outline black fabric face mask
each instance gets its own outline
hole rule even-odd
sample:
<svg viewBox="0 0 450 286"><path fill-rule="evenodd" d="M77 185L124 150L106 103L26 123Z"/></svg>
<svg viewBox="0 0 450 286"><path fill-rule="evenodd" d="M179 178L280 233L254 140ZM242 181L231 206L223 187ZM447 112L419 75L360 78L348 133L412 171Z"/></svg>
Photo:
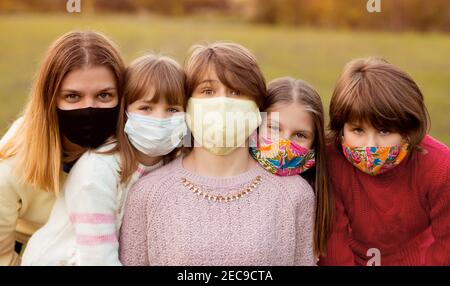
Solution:
<svg viewBox="0 0 450 286"><path fill-rule="evenodd" d="M57 112L61 134L73 143L85 148L96 148L103 144L107 138L115 133L117 124L118 116L119 106L112 108L95 108L91 107L87 108L71 110L62 110L57 107Z"/></svg>

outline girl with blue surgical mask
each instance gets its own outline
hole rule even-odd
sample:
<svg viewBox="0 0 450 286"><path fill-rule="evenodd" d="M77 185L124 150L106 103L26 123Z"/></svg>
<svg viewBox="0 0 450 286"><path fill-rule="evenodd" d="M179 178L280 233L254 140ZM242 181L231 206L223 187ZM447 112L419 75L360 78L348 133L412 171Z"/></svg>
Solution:
<svg viewBox="0 0 450 286"><path fill-rule="evenodd" d="M314 246L316 254L325 254L327 237L330 227L333 207L331 200L325 156L325 150L323 108L319 94L310 85L303 81L288 77L272 80L268 86L268 96L264 104L265 117L259 131L258 139L255 145L250 147L250 153L256 161L269 172L281 176L289 176L300 175L308 181L315 191L315 205Z"/></svg>
<svg viewBox="0 0 450 286"><path fill-rule="evenodd" d="M93 152L88 152L81 157L73 167L64 187L62 195L57 199L47 224L32 236L23 257L22 265L121 265L118 255L118 234L122 221L124 205L128 191L137 180L151 171L167 163L177 155L184 136L187 132L184 111L186 103L185 90L185 73L177 62L167 57L150 55L139 58L131 63L126 72L123 99L120 107L116 141L102 146Z"/></svg>

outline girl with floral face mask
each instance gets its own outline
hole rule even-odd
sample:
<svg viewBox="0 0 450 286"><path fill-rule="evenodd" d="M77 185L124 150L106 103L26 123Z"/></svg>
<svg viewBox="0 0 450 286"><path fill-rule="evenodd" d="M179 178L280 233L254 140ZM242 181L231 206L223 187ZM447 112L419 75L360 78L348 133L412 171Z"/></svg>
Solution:
<svg viewBox="0 0 450 286"><path fill-rule="evenodd" d="M259 130L259 134L256 146L250 147L250 154L268 171L279 176L291 176L300 175L308 181L315 190L316 198L316 207L314 239L316 253L325 254L327 237L330 227L333 207L330 196L325 154L323 107L319 94L310 85L303 81L288 77L272 80L268 87L268 96L264 105L265 117Z"/></svg>
<svg viewBox="0 0 450 286"><path fill-rule="evenodd" d="M167 57L149 55L136 59L126 70L123 98L120 107L116 141L98 148L95 152L88 152L81 157L73 167L68 177L61 196L57 199L48 223L32 236L23 257L22 265L121 265L118 256L118 235L123 215L123 208L128 191L139 178L174 158L187 131L184 114L185 98L185 75L178 63Z"/></svg>
<svg viewBox="0 0 450 286"><path fill-rule="evenodd" d="M330 137L332 145L328 151L330 172L336 205L336 218L328 244L327 256L319 262L324 265L450 265L450 151L446 146L428 135L429 118L420 89L410 76L396 67L381 59L369 58L354 60L347 65L337 83L330 103Z"/></svg>
<svg viewBox="0 0 450 286"><path fill-rule="evenodd" d="M193 136L193 148L189 149L186 155L151 173L135 185L129 194L121 233L120 258L125 265L316 265L313 243L314 209L314 193L308 182L299 176L281 177L268 172L253 160L248 151L249 138L261 122L260 109L266 96L266 83L255 58L245 47L231 43L218 43L204 46L195 46L186 64L188 100L187 109L187 122Z"/></svg>

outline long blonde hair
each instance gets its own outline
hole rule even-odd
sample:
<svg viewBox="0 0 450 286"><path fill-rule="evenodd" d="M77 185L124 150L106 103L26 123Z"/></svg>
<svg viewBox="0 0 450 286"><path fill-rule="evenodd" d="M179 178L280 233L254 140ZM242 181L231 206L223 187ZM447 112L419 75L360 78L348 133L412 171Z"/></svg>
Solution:
<svg viewBox="0 0 450 286"><path fill-rule="evenodd" d="M73 31L62 36L51 45L42 63L33 87L30 98L23 115L23 122L16 133L0 150L0 161L13 157L17 158L15 169L16 174L21 181L38 189L59 193L63 149L60 135L56 109L57 96L64 77L70 72L81 67L91 65L99 65L108 67L114 74L120 98L125 67L116 45L106 37L99 33L91 31ZM78 151L78 157L83 153Z"/></svg>

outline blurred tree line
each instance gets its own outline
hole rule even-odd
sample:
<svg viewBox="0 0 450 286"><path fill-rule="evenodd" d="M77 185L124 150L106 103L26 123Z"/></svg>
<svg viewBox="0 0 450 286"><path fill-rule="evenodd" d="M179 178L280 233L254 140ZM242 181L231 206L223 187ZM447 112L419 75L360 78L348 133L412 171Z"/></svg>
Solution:
<svg viewBox="0 0 450 286"><path fill-rule="evenodd" d="M147 12L175 16L183 16L207 11L221 13L225 15L241 16L245 20L269 24L275 24L297 26L342 27L346 28L404 30L412 30L427 31L431 30L450 31L450 0L381 0L382 13L369 13L366 9L367 0L215 0L81 0L82 13L104 13L115 12L128 13ZM23 12L64 12L67 0L0 0L0 13Z"/></svg>
<svg viewBox="0 0 450 286"><path fill-rule="evenodd" d="M96 13L119 12L129 13L142 11L146 11L168 15L181 15L193 13L200 10L214 10L228 12L232 3L237 0L148 0L79 0L82 8L82 12L90 13L94 12ZM68 0L0 0L0 12L4 13L19 12L65 12Z"/></svg>
<svg viewBox="0 0 450 286"><path fill-rule="evenodd" d="M255 8L253 12L252 19L259 22L278 24L284 24L296 26L305 25L327 27L344 27L374 29L405 30L418 30L422 31L433 30L450 31L450 0L381 0L381 13L368 13L366 6L369 0L256 0L252 0Z"/></svg>

